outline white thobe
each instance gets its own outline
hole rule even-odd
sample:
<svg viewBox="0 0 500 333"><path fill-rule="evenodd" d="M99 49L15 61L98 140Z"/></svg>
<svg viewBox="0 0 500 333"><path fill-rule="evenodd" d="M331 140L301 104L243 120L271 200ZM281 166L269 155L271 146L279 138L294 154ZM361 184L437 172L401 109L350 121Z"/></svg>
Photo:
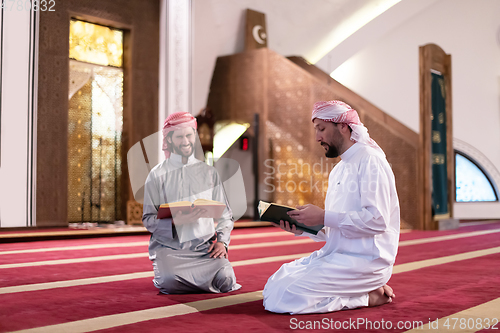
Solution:
<svg viewBox="0 0 500 333"><path fill-rule="evenodd" d="M336 165L330 173L328 189L325 201L324 229L316 235L303 233L317 241L326 241L325 246L308 256L283 265L268 281L263 292L265 310L280 313L300 314L309 313L322 313L368 306L368 293L385 285L391 276L398 247L400 224L400 211L394 176L390 166L382 152L366 145L356 143L341 155L341 162Z"/></svg>

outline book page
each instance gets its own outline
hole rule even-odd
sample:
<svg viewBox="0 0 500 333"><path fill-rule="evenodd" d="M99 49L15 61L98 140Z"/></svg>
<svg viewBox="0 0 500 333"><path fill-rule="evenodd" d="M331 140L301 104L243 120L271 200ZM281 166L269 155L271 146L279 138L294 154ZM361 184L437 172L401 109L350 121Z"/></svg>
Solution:
<svg viewBox="0 0 500 333"><path fill-rule="evenodd" d="M279 207L283 207L295 210L297 210L297 208L290 206L280 204L274 203L272 203L272 205L279 206Z"/></svg>
<svg viewBox="0 0 500 333"><path fill-rule="evenodd" d="M258 207L258 211L260 218L264 212L268 209L271 204L272 203L262 202L264 201L259 201Z"/></svg>
<svg viewBox="0 0 500 333"><path fill-rule="evenodd" d="M192 205L192 203L188 201L178 201L180 202L167 203L160 205L161 208L166 207L187 207Z"/></svg>
<svg viewBox="0 0 500 333"><path fill-rule="evenodd" d="M225 207L225 204L221 202L207 199L205 199L199 198L201 199L197 199L192 203L196 206L197 205L224 205Z"/></svg>

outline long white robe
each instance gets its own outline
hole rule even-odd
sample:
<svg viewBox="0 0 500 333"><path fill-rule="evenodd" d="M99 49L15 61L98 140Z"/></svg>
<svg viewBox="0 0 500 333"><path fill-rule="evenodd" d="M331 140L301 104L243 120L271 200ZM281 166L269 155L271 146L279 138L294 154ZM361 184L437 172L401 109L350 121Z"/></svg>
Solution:
<svg viewBox="0 0 500 333"><path fill-rule="evenodd" d="M325 246L308 256L283 265L268 281L263 292L265 310L280 313L300 314L311 313L322 313L368 306L368 293L386 284L391 276L398 247L400 224L400 210L393 172L383 153L366 145L356 143L341 155L341 162L334 167L329 176L329 184L325 204L324 229L317 236L303 233L317 241L326 241Z"/></svg>
<svg viewBox="0 0 500 333"><path fill-rule="evenodd" d="M162 293L226 292L238 289L241 287L236 281L233 269L228 260L224 258L220 259L210 258L208 250L215 233L218 240L228 244L230 240L230 233L234 225L232 215L217 171L212 167L196 159L191 154L186 165L182 163L182 156L175 154L171 154L170 158L157 165L150 171L144 188L143 225L152 233L149 246L149 257L153 264L155 275L153 283ZM214 220L210 218L200 218L196 223L182 226L175 225L170 218L164 219L157 219L157 214L159 206L164 203L182 201L193 201L200 198L213 200L226 203L226 208L214 229Z"/></svg>

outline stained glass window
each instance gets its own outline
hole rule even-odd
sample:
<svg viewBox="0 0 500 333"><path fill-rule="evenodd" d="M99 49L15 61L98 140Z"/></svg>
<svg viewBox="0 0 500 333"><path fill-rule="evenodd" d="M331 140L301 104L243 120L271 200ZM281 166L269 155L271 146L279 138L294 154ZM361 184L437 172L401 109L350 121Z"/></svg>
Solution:
<svg viewBox="0 0 500 333"><path fill-rule="evenodd" d="M85 62L107 66L122 67L123 43L123 31L104 26L99 25L77 20L70 20L70 41L69 58Z"/></svg>
<svg viewBox="0 0 500 333"><path fill-rule="evenodd" d="M456 182L456 202L463 202L492 201L497 201L498 197L491 182L487 176L473 161L461 154L457 153L455 154Z"/></svg>

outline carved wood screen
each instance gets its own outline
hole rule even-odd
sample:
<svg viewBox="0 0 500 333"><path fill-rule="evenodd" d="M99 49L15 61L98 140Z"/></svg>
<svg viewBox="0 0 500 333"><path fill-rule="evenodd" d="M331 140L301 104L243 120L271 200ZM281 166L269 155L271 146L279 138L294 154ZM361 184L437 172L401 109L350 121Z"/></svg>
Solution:
<svg viewBox="0 0 500 333"><path fill-rule="evenodd" d="M438 228L438 224L436 218L433 214L432 189L432 166L435 162L433 158L432 145L433 140L432 125L433 118L432 111L432 95L431 91L432 77L432 73L439 74L444 81L444 85L446 130L446 160L448 203L448 209L449 215L444 217L453 217L453 206L455 194L454 177L455 168L454 163L452 125L452 112L451 65L451 56L447 54L438 46L434 44L428 44L419 48L420 84L420 113L419 160L419 192L421 192L419 205L422 212L420 224L423 230L434 230Z"/></svg>
<svg viewBox="0 0 500 333"><path fill-rule="evenodd" d="M123 116L121 182L120 192L121 202L117 208L117 219L125 219L127 200L133 197L128 175L126 152L138 141L157 131L158 123L159 28L159 0L132 1L124 0L69 0L58 2L57 12L40 12L40 33L39 46L37 142L36 217L36 226L61 226L68 225L68 129L69 56L69 30L71 18L113 27L124 30Z"/></svg>
<svg viewBox="0 0 500 333"><path fill-rule="evenodd" d="M266 199L287 204L311 203L323 207L329 172L338 159L325 159L323 150L314 138L313 127L310 119L312 107L316 101L338 99L343 100L357 110L363 123L367 126L370 134L384 150L395 174L401 209L402 228L420 229L421 211L418 205L417 169L418 159L418 134L413 131L333 79L328 75L299 57L286 58L265 48L218 58L214 72L207 105L213 110L217 120L231 120L252 123L254 113L260 114L260 147L258 180L261 195L269 195Z"/></svg>

